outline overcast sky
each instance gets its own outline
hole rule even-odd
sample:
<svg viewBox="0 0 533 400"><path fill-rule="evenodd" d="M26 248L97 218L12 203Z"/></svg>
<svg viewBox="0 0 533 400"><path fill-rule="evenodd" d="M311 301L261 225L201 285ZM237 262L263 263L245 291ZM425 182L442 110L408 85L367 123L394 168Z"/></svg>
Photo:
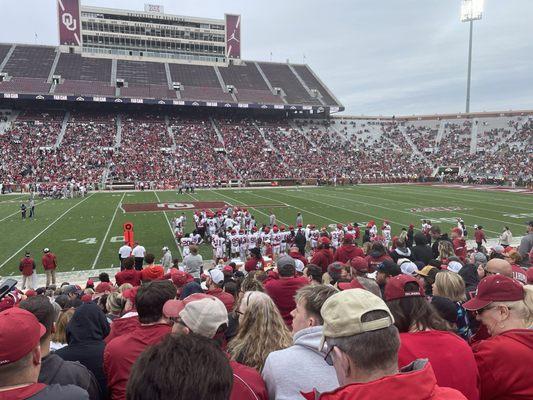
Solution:
<svg viewBox="0 0 533 400"><path fill-rule="evenodd" d="M237 13L242 15L242 55L244 59L269 61L271 52L275 61L303 62L304 55L307 62L346 107L345 114L392 115L459 112L464 110L465 102L468 43L468 24L459 22L460 0L252 0L85 0L81 4L142 10L145 3L163 4L166 13L223 19L224 13ZM474 23L474 37L471 111L533 109L533 0L486 0L483 20ZM56 0L1 0L0 27L0 42L36 43L58 45Z"/></svg>

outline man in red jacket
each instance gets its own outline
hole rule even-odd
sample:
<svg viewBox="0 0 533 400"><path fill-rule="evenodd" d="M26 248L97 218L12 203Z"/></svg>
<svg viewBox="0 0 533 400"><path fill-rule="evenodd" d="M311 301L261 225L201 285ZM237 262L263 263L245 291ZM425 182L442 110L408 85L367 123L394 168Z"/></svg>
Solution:
<svg viewBox="0 0 533 400"><path fill-rule="evenodd" d="M285 322L290 329L292 326L292 319L291 312L296 306L294 297L298 289L308 284L308 281L306 277L295 277L295 261L292 257L285 255L281 255L277 261L277 267L279 278L270 280L265 283L265 289L267 293L272 299L278 308Z"/></svg>
<svg viewBox="0 0 533 400"><path fill-rule="evenodd" d="M123 283L129 283L134 286L140 286L141 282L141 271L134 269L135 263L135 257L128 257L122 260L122 270L115 275L116 285L120 287Z"/></svg>
<svg viewBox="0 0 533 400"><path fill-rule="evenodd" d="M330 264L333 263L333 253L330 247L330 242L329 238L325 237L319 237L317 249L313 255L312 259L309 263L317 265L322 268L322 272L323 274L327 272L327 269Z"/></svg>
<svg viewBox="0 0 533 400"><path fill-rule="evenodd" d="M162 310L166 301L175 298L176 292L174 285L168 281L152 281L142 286L138 289L135 301L137 309L140 326L136 329L114 339L107 344L104 353L104 368L112 400L126 400L126 387L132 366L143 351L149 346L160 342L165 336L172 331L168 319L164 317Z"/></svg>
<svg viewBox="0 0 533 400"><path fill-rule="evenodd" d="M417 360L400 370L398 368L398 351L400 344L399 335L392 314L383 300L363 289L352 289L340 292L328 298L321 308L321 314L324 321L323 328L323 336L320 348L327 344L326 362L335 367L340 386L337 390L320 394L315 391L304 395L308 400L317 399L325 400L336 399L371 399L390 398L406 400L466 400L461 393L453 389L439 387L430 364L426 359Z"/></svg>
<svg viewBox="0 0 533 400"><path fill-rule="evenodd" d="M481 249L483 242L487 243L485 233L482 226L477 226L474 232L474 235L477 246L477 251L481 251Z"/></svg>
<svg viewBox="0 0 533 400"><path fill-rule="evenodd" d="M357 246L357 245L354 241L354 237L350 234L346 234L343 240L343 244L336 250L333 261L338 261L345 264L349 262L352 258L357 257L365 257L363 250Z"/></svg>
<svg viewBox="0 0 533 400"><path fill-rule="evenodd" d="M224 305L219 299L205 294L194 294L183 300L169 300L164 307L164 312L167 317L179 322L174 324L172 331L174 333L187 335L192 333L206 337L210 339L215 339L223 337L228 325L228 314ZM264 381L258 371L232 360L230 364L233 374L233 385L230 400L268 400L268 395Z"/></svg>
<svg viewBox="0 0 533 400"><path fill-rule="evenodd" d="M234 297L229 293L223 291L224 281L224 274L219 268L214 268L209 270L207 274L208 276L206 281L206 285L208 289L206 293L221 300L225 306L228 313L232 311L234 303Z"/></svg>
<svg viewBox="0 0 533 400"><path fill-rule="evenodd" d="M31 256L30 252L26 252L25 257L20 260L19 266L19 270L22 274L22 289L33 289L33 283L36 266L34 259Z"/></svg>
<svg viewBox="0 0 533 400"><path fill-rule="evenodd" d="M56 285L56 278L57 260L55 255L46 247L43 251L44 254L42 258L42 263L46 276L46 287L50 286L50 284Z"/></svg>
<svg viewBox="0 0 533 400"><path fill-rule="evenodd" d="M304 265L304 268L306 265L307 267L308 261L305 256L302 255L297 247L291 247L289 253L289 255L293 258L301 261Z"/></svg>
<svg viewBox="0 0 533 400"><path fill-rule="evenodd" d="M454 250L456 256L460 258L463 263L466 259L467 253L467 245L465 239L464 239L462 230L457 227L451 230L451 237Z"/></svg>

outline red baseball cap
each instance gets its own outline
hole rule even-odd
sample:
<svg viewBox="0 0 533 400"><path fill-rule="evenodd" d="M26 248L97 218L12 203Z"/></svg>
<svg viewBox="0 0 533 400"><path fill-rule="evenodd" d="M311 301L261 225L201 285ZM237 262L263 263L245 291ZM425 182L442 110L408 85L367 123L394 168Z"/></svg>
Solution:
<svg viewBox="0 0 533 400"><path fill-rule="evenodd" d="M168 318L178 318L179 314L185 307L188 303L206 298L213 298L213 296L207 294L201 293L194 293L187 297L183 300L174 299L166 301L163 307L163 315Z"/></svg>
<svg viewBox="0 0 533 400"><path fill-rule="evenodd" d="M339 282L338 285L339 290L344 291L344 290L355 289L367 289L362 285L361 285L357 279L352 279L352 281L348 282Z"/></svg>
<svg viewBox="0 0 533 400"><path fill-rule="evenodd" d="M386 301L389 301L406 297L422 297L425 295L422 287L417 279L409 275L401 274L390 278L387 282L385 289L384 296ZM418 290L405 291L405 285L410 282L415 282L418 286Z"/></svg>
<svg viewBox="0 0 533 400"><path fill-rule="evenodd" d="M320 239L320 243L326 245L326 244L330 244L330 240L329 238L324 236L325 237L321 237Z"/></svg>
<svg viewBox="0 0 533 400"><path fill-rule="evenodd" d="M358 256L356 257L355 257L350 260L350 267L360 272L369 272L369 267L368 262L365 258Z"/></svg>
<svg viewBox="0 0 533 400"><path fill-rule="evenodd" d="M31 352L40 341L40 339L46 332L46 328L38 322L37 318L31 313L23 309L13 307L0 312L0 365L5 365L19 360L23 357ZM24 336L22 341L21 334Z"/></svg>
<svg viewBox="0 0 533 400"><path fill-rule="evenodd" d="M344 236L344 240L347 241L353 241L354 237L352 234L347 234Z"/></svg>
<svg viewBox="0 0 533 400"><path fill-rule="evenodd" d="M92 301L92 296L90 294L86 294L81 297L81 301L84 303L88 303Z"/></svg>
<svg viewBox="0 0 533 400"><path fill-rule="evenodd" d="M516 301L523 300L525 296L525 293L522 285L517 281L511 278L497 274L488 276L481 280L478 285L475 297L463 304L463 308L474 311L481 309L495 301Z"/></svg>
<svg viewBox="0 0 533 400"><path fill-rule="evenodd" d="M33 297L37 295L37 292L35 291L36 290L30 289L26 291L25 294L28 297Z"/></svg>
<svg viewBox="0 0 533 400"><path fill-rule="evenodd" d="M176 270L171 272L171 279L175 286L179 287L183 286L188 283L193 281L195 279L188 273L180 270Z"/></svg>
<svg viewBox="0 0 533 400"><path fill-rule="evenodd" d="M95 288L95 292L97 293L114 292L115 290L115 289L111 283L107 282L100 282Z"/></svg>

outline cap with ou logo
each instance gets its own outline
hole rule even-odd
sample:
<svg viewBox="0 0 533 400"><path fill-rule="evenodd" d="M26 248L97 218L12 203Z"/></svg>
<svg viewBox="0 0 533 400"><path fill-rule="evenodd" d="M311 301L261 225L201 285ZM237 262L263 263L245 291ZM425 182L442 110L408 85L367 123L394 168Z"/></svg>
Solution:
<svg viewBox="0 0 533 400"><path fill-rule="evenodd" d="M185 299L186 304L184 308L179 314L180 317L184 324L193 332L205 337L212 338L216 335L217 331L222 324L228 324L228 315L226 307L222 301L212 296L201 298L197 300Z"/></svg>
<svg viewBox="0 0 533 400"><path fill-rule="evenodd" d="M523 286L517 281L511 278L497 274L488 276L481 280L478 285L475 297L463 304L463 308L474 311L481 309L493 302L498 301L515 301L524 300L525 294Z"/></svg>
<svg viewBox="0 0 533 400"><path fill-rule="evenodd" d="M387 282L385 288L384 297L386 301L389 301L406 297L424 297L424 292L422 287L417 279L411 276L405 274L401 274L390 278ZM412 282L417 283L417 289L406 291L405 288L406 284Z"/></svg>
<svg viewBox="0 0 533 400"><path fill-rule="evenodd" d="M394 323L394 319L389 309L383 300L375 295L366 290L357 288L343 291L335 294L326 300L321 309L321 315L324 321L323 326L323 336L319 348L322 349L326 338L346 337L386 328L390 326ZM364 315L372 311L385 311L388 315L386 317L371 321L365 322L361 321Z"/></svg>
<svg viewBox="0 0 533 400"><path fill-rule="evenodd" d="M0 366L12 363L19 360L31 352L39 343L41 338L46 332L46 328L38 322L37 318L31 313L22 309L13 307L0 312ZM21 341L21 333L25 337Z"/></svg>

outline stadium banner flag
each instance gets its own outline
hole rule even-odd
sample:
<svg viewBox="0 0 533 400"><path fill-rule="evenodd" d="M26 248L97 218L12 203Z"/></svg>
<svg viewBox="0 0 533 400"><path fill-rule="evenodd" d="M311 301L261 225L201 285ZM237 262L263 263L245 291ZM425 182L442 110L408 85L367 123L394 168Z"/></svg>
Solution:
<svg viewBox="0 0 533 400"><path fill-rule="evenodd" d="M227 58L234 59L241 59L241 16L239 15L225 14L226 42L226 54Z"/></svg>
<svg viewBox="0 0 533 400"><path fill-rule="evenodd" d="M81 28L80 7L79 0L57 0L59 31L59 41L60 45L81 46Z"/></svg>

